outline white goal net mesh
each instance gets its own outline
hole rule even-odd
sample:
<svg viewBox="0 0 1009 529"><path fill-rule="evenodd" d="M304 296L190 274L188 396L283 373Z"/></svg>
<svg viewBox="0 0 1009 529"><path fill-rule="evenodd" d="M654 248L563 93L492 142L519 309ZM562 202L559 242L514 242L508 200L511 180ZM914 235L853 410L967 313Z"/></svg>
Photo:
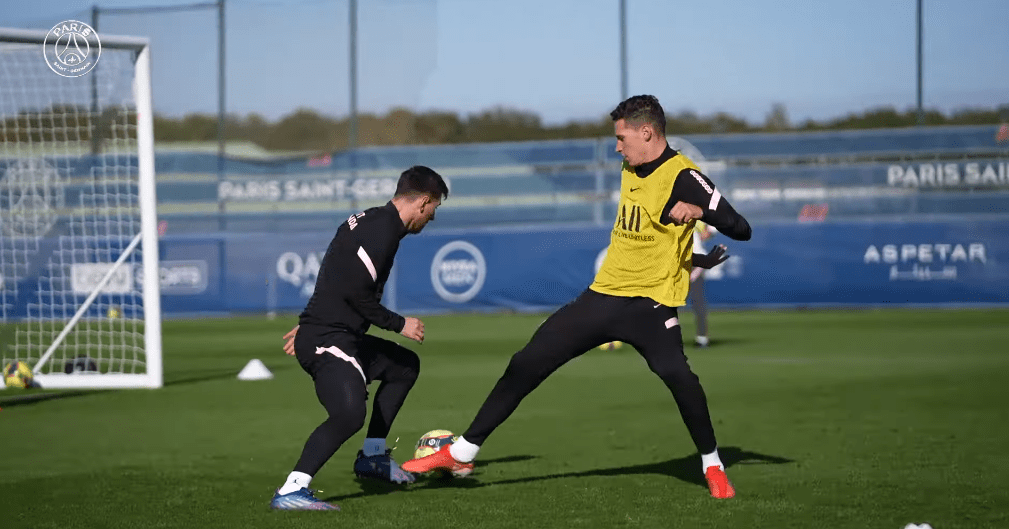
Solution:
<svg viewBox="0 0 1009 529"><path fill-rule="evenodd" d="M138 181L137 112L134 96L136 50L103 49L96 67L84 76L69 78L54 74L43 57L42 45L0 42L0 300L0 365L19 360L35 367L141 230ZM39 374L69 373L146 374L144 325L142 245L127 256L46 361L36 368Z"/></svg>

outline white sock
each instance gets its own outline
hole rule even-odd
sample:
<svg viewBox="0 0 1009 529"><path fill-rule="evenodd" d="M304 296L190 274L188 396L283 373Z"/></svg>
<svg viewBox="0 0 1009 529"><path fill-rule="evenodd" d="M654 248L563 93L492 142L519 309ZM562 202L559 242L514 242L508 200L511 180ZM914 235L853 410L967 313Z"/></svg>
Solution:
<svg viewBox="0 0 1009 529"><path fill-rule="evenodd" d="M467 441L464 437L460 436L460 438L450 446L450 454L456 461L464 463L472 462L475 458L480 448L481 447Z"/></svg>
<svg viewBox="0 0 1009 529"><path fill-rule="evenodd" d="M707 336L696 336L695 341L698 344L703 346L709 344L709 340Z"/></svg>
<svg viewBox="0 0 1009 529"><path fill-rule="evenodd" d="M709 454L702 454L702 472L706 471L709 467L716 466L724 471L724 466L720 459L716 448L714 451Z"/></svg>
<svg viewBox="0 0 1009 529"><path fill-rule="evenodd" d="M300 490L302 488L307 488L310 484L313 476L300 472L295 471L290 473L285 484L279 489L278 494L283 495Z"/></svg>
<svg viewBox="0 0 1009 529"><path fill-rule="evenodd" d="M362 450L365 456L383 455L386 450L386 438L365 438Z"/></svg>

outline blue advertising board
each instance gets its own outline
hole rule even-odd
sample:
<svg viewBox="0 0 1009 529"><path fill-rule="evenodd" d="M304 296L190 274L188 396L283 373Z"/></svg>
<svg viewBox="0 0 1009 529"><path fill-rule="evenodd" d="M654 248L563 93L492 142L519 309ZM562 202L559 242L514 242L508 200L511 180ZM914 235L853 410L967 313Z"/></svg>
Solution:
<svg viewBox="0 0 1009 529"><path fill-rule="evenodd" d="M736 242L719 235L710 243L727 243L731 259L707 273L707 296L711 305L739 307L966 305L1009 304L1009 236L998 223L958 222L871 223L867 222L802 223L756 224L751 242ZM489 230L450 230L405 237L382 302L403 314L505 310L529 312L551 310L573 299L590 284L609 242L608 230L596 227ZM199 236L165 236L160 240L163 311L168 317L200 313L299 312L310 297L331 233L320 232L293 236L270 234L219 234ZM30 304L50 281L44 271L1 282L7 319L23 319ZM115 296L128 295L142 279L125 274L115 282ZM117 256L113 251L95 263L112 262ZM82 302L87 292L69 292Z"/></svg>
<svg viewBox="0 0 1009 529"><path fill-rule="evenodd" d="M746 307L789 306L987 305L1009 303L1009 237L997 224L963 223L788 223L757 225L751 242L736 242L719 235L711 242L727 244L732 258L707 274L708 298L713 305ZM608 231L598 227L549 229L457 230L406 237L401 245L384 303L404 313L507 310L520 311L548 311L569 301L590 284L608 244ZM165 238L166 257L176 261L203 258L206 262L208 288L203 293L164 293L166 312L300 310L310 296L330 234L324 233L281 238L268 234L201 238Z"/></svg>

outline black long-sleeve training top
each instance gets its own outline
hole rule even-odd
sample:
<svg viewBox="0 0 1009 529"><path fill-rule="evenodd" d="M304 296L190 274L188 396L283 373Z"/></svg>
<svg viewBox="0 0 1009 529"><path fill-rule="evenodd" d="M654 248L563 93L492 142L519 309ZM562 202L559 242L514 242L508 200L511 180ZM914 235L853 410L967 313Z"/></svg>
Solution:
<svg viewBox="0 0 1009 529"><path fill-rule="evenodd" d="M390 201L386 205L368 209L351 217L339 227L322 260L314 292L299 319L300 324L320 325L358 334L365 334L372 325L395 332L401 332L405 324L405 318L383 306L380 301L401 240L408 232L394 204Z"/></svg>

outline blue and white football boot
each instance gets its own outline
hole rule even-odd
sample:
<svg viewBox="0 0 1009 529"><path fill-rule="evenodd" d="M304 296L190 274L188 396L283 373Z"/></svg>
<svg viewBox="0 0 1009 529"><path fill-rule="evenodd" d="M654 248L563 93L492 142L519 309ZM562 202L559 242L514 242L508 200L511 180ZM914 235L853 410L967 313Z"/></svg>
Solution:
<svg viewBox="0 0 1009 529"><path fill-rule="evenodd" d="M354 471L357 476L361 478L368 478L377 479L400 484L405 484L414 482L416 478L411 474L402 470L392 457L391 454L392 450L388 449L382 454L371 456L365 456L362 450L358 452L354 465Z"/></svg>
<svg viewBox="0 0 1009 529"><path fill-rule="evenodd" d="M316 491L306 488L301 489L281 496L278 489L271 502L271 509L280 510L340 510L339 506L321 501L314 495Z"/></svg>

